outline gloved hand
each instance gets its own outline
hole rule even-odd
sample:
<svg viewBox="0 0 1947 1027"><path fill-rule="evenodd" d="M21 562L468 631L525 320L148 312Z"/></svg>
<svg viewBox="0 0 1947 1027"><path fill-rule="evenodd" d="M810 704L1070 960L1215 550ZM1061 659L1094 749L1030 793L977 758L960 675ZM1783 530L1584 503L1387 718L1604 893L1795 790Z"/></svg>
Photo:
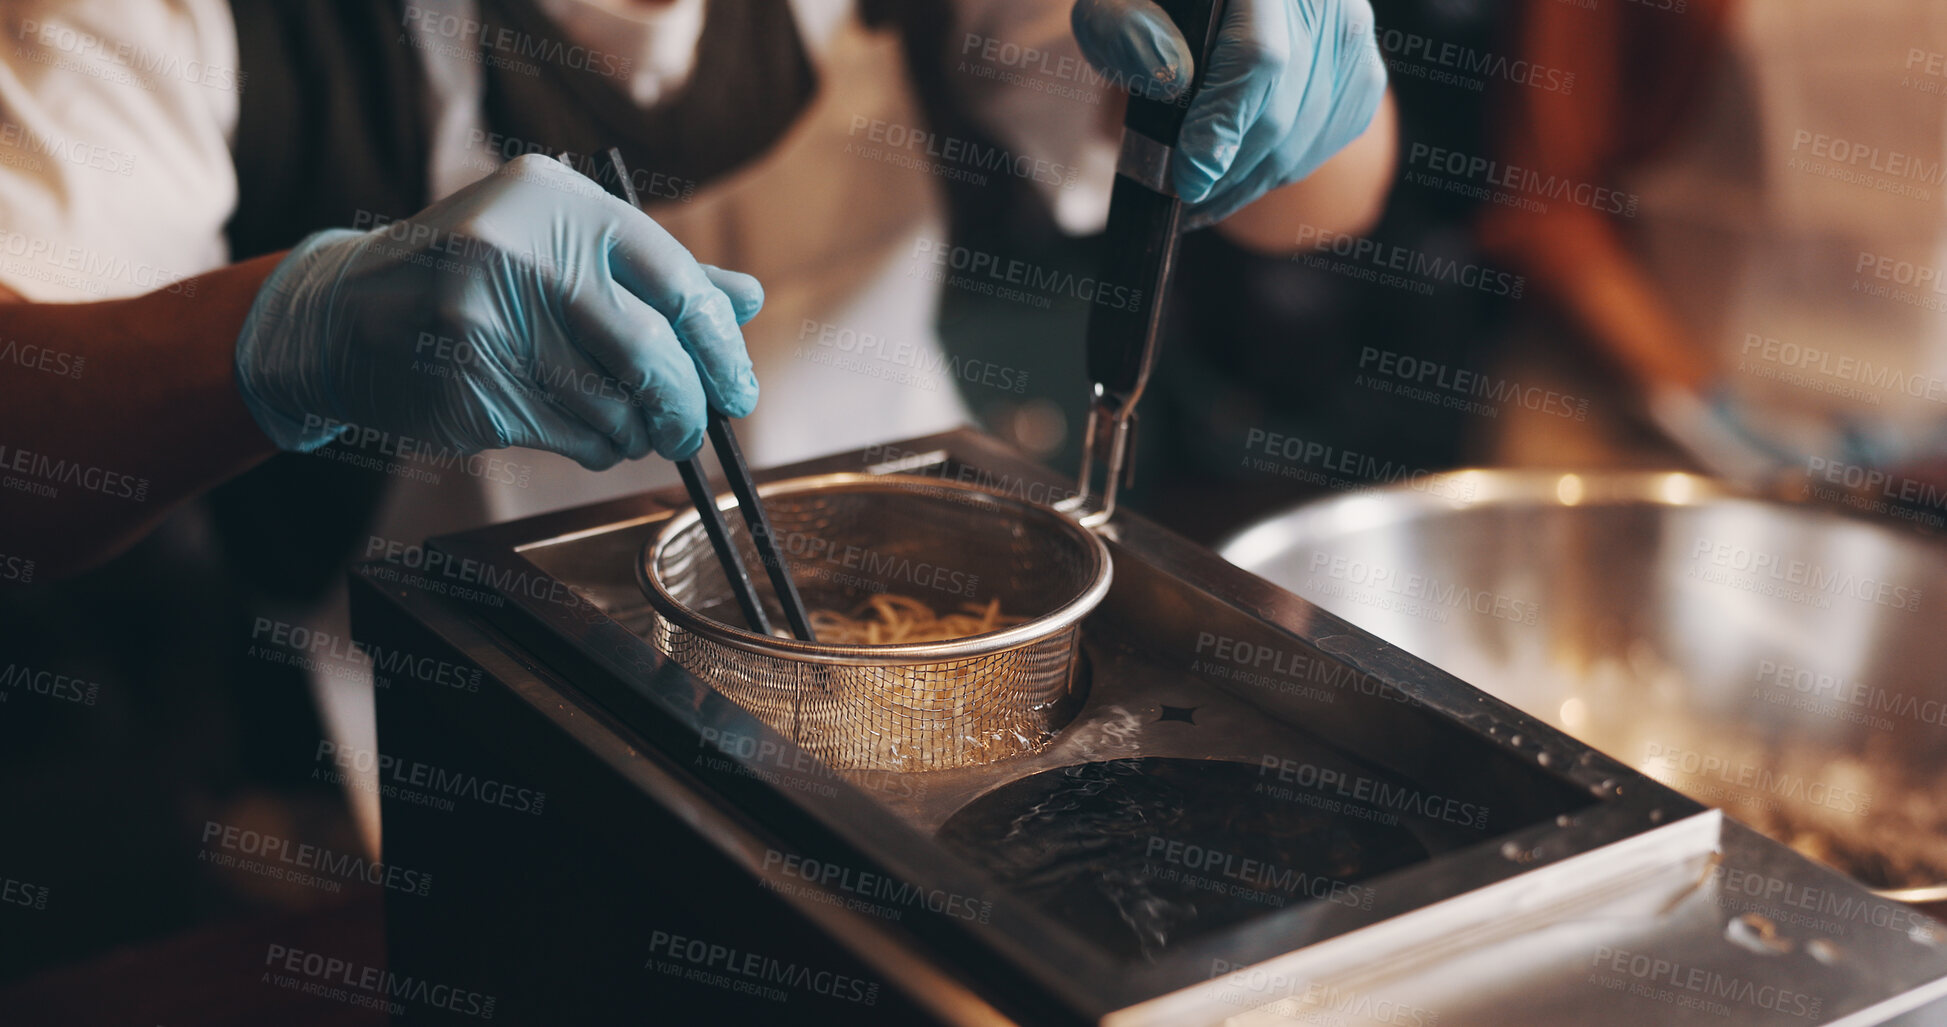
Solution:
<svg viewBox="0 0 1947 1027"><path fill-rule="evenodd" d="M257 296L237 340L235 366L241 393L255 420L281 449L310 452L356 425L453 448L464 453L514 446L553 451L597 470L655 451L668 458L689 457L702 442L707 403L736 418L750 413L759 392L739 328L762 307L762 291L755 278L702 264L650 218L559 162L528 154L405 221L365 231L329 230L307 237L278 265Z"/></svg>
<svg viewBox="0 0 1947 1027"><path fill-rule="evenodd" d="M1219 221L1273 189L1300 180L1365 131L1385 94L1386 76L1373 29L1373 14L1367 0L1229 0L1201 90L1192 100L1178 141L1174 175L1176 191L1188 206L1187 226L1198 227ZM1124 78L1133 94L1169 100L1181 94L1194 75L1194 55L1168 15L1151 0L1077 0L1070 19L1083 55L1102 72ZM1152 97L1147 82L1159 87Z"/></svg>
<svg viewBox="0 0 1947 1027"><path fill-rule="evenodd" d="M1903 435L1884 425L1871 425L1843 417L1798 410L1761 408L1740 398L1733 389L1720 384L1698 393L1672 386L1659 387L1650 394L1648 408L1653 423L1715 476L1760 489L1784 475L1811 471L1816 459L1834 465L1882 469L1921 459L1929 454L1941 452L1941 431L1934 431L1931 438Z"/></svg>

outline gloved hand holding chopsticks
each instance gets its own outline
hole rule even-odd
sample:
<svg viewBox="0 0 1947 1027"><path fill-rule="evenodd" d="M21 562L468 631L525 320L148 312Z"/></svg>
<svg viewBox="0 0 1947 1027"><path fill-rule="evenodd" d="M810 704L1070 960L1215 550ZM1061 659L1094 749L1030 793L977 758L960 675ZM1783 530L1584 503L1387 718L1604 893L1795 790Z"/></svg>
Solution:
<svg viewBox="0 0 1947 1027"><path fill-rule="evenodd" d="M739 328L760 310L764 294L754 277L701 264L653 220L554 159L530 154L408 219L365 231L329 230L306 237L272 273L247 316L236 347L237 380L251 415L281 449L306 451L325 445L354 424L470 452L514 446L553 451L597 471L654 451L672 460L693 455L704 439L706 402L734 418L749 415L759 391Z"/></svg>
<svg viewBox="0 0 1947 1027"><path fill-rule="evenodd" d="M1373 13L1367 0L1229 0L1201 91L1191 102L1178 143L1173 185L1187 205L1186 227L1200 227L1220 221L1272 190L1304 178L1367 129L1385 94L1386 76L1373 29ZM1192 82L1195 59L1170 17L1151 0L1077 0L1072 12L1073 29L1084 55L1098 68L1123 80L1133 94L1153 99L1174 99Z"/></svg>

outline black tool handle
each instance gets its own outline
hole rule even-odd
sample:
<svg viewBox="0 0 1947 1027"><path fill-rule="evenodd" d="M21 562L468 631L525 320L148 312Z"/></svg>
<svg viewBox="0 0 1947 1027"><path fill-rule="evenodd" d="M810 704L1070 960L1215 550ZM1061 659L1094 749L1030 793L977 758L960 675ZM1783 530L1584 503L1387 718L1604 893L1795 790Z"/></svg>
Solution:
<svg viewBox="0 0 1947 1027"><path fill-rule="evenodd" d="M1196 62L1191 88L1167 101L1153 95L1136 95L1142 91L1132 89L1124 120L1125 129L1138 131L1166 146L1173 146L1179 134L1191 100L1204 78L1205 67L1214 48L1218 23L1224 8L1223 0L1154 0L1170 17L1184 37Z"/></svg>
<svg viewBox="0 0 1947 1027"><path fill-rule="evenodd" d="M1096 388L1096 401L1117 413L1138 399L1154 363L1163 296L1177 252L1182 208L1170 178L1169 151L1174 148L1191 101L1201 85L1216 40L1223 0L1157 0L1182 32L1196 60L1191 86L1170 101L1131 94L1124 120L1124 148L1113 187L1097 292L1087 325L1087 370Z"/></svg>

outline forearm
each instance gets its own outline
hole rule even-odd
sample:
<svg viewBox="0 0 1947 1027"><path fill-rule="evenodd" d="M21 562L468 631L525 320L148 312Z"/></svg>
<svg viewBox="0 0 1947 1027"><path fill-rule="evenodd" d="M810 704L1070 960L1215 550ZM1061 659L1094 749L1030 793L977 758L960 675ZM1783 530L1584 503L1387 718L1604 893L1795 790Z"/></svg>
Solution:
<svg viewBox="0 0 1947 1027"><path fill-rule="evenodd" d="M1361 234L1373 228L1383 210L1393 176L1397 154L1397 123L1392 95L1388 92L1365 132L1306 178L1269 192L1215 226L1228 240L1254 252L1274 256L1288 255L1305 248L1299 240L1339 234Z"/></svg>
<svg viewBox="0 0 1947 1027"><path fill-rule="evenodd" d="M275 452L244 406L233 379L234 342L256 292L282 255L278 253L212 272L177 287L129 299L83 304L40 304L0 301L0 348L12 346L16 356L32 346L35 360L0 360L0 484L0 551L33 559L52 576L100 561L131 544L176 505L242 472Z"/></svg>

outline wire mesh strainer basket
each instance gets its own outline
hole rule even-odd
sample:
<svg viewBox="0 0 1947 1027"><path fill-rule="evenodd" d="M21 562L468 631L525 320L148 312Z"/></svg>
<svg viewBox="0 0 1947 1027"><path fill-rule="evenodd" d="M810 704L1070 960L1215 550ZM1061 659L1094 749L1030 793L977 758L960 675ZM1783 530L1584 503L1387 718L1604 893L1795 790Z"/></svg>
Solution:
<svg viewBox="0 0 1947 1027"><path fill-rule="evenodd" d="M1080 621L1106 594L1111 578L1110 555L1095 534L1050 509L964 483L915 476L838 474L776 482L760 489L774 537L809 608L850 614L876 595L890 593L919 600L942 614L999 600L1001 611L1025 621L985 633L944 641L876 645L812 643L748 631L695 510L678 513L643 553L639 577L656 614L650 637L658 650L834 768L909 771L943 769L987 762L1039 750L1079 706ZM759 565L749 534L733 530L733 538L750 566ZM773 595L763 599L776 621L782 620Z"/></svg>

